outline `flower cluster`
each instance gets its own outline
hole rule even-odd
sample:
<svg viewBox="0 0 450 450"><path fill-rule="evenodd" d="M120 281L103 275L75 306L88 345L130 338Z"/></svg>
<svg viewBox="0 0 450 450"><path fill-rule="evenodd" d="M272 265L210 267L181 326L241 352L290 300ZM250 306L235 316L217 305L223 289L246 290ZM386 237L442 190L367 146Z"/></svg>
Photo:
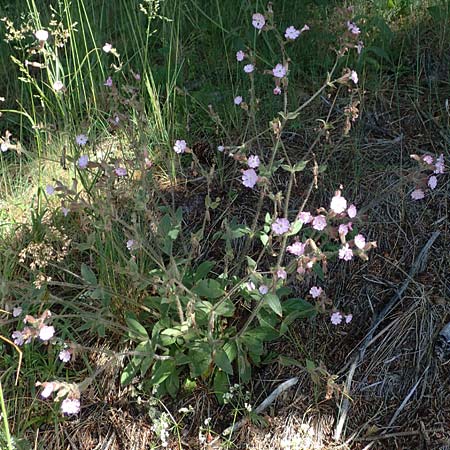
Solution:
<svg viewBox="0 0 450 450"><path fill-rule="evenodd" d="M36 387L42 386L41 397L48 399L53 393L57 393L54 400L56 402L62 400L61 405L61 413L69 415L78 414L80 411L80 390L77 384L71 383L53 381L51 382L36 382Z"/></svg>
<svg viewBox="0 0 450 450"><path fill-rule="evenodd" d="M415 188L411 193L411 198L414 200L420 200L425 198L427 190L434 190L438 184L438 176L444 174L445 170L444 157L443 153L437 157L427 154L422 157L412 153L411 158L419 163L419 168L415 178Z"/></svg>
<svg viewBox="0 0 450 450"><path fill-rule="evenodd" d="M30 325L21 330L22 331L17 330L12 333L12 336L14 344L21 346L25 344L29 344L33 339L39 338L41 341L46 342L50 341L53 337L55 333L55 328L47 323L52 314L48 309L38 318L36 318L31 315L26 315L22 323ZM21 311L17 310L14 313L20 315Z"/></svg>

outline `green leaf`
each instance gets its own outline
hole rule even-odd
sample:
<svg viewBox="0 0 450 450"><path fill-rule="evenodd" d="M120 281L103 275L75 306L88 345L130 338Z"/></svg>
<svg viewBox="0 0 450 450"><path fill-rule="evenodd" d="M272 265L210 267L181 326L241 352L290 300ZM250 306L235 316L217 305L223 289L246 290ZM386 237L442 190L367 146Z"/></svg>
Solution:
<svg viewBox="0 0 450 450"><path fill-rule="evenodd" d="M208 371L211 360L211 350L208 344L204 342L197 342L189 351L188 355L190 359L191 377L195 378L204 374Z"/></svg>
<svg viewBox="0 0 450 450"><path fill-rule="evenodd" d="M81 266L81 271L82 279L88 284L92 285L96 285L97 283L97 279L95 274L90 267L83 263Z"/></svg>
<svg viewBox="0 0 450 450"><path fill-rule="evenodd" d="M292 236L297 234L301 229L303 225L303 222L299 220L296 220L291 226L291 230L287 233L285 234L288 236Z"/></svg>
<svg viewBox="0 0 450 450"><path fill-rule="evenodd" d="M216 264L214 261L204 261L199 265L195 271L194 280L194 282L197 282L202 279L206 277L206 276L212 269Z"/></svg>
<svg viewBox="0 0 450 450"><path fill-rule="evenodd" d="M278 359L280 365L287 367L291 367L291 366L304 368L304 365L299 361L293 358L281 355Z"/></svg>
<svg viewBox="0 0 450 450"><path fill-rule="evenodd" d="M269 240L269 236L265 233L262 232L258 233L258 234L261 241L264 246L267 245L267 244Z"/></svg>
<svg viewBox="0 0 450 450"><path fill-rule="evenodd" d="M179 390L180 382L178 373L174 372L170 374L170 375L165 381L165 386L167 391L172 398L175 398Z"/></svg>
<svg viewBox="0 0 450 450"><path fill-rule="evenodd" d="M146 330L139 322L136 317L132 313L128 313L125 319L128 326L128 333L131 339L142 341L148 340L149 338L148 334Z"/></svg>
<svg viewBox="0 0 450 450"><path fill-rule="evenodd" d="M121 375L120 381L121 385L125 386L129 384L132 380L138 371L139 365L136 365L134 361L132 360L127 365L124 369Z"/></svg>
<svg viewBox="0 0 450 450"><path fill-rule="evenodd" d="M169 377L175 370L175 362L172 358L167 360L158 361L154 366L154 371L151 377L150 381L152 385L159 385Z"/></svg>
<svg viewBox="0 0 450 450"><path fill-rule="evenodd" d="M219 404L223 405L224 404L223 395L229 391L229 382L227 374L223 371L219 370L216 370L213 382L213 388Z"/></svg>
<svg viewBox="0 0 450 450"><path fill-rule="evenodd" d="M192 291L201 297L205 297L209 299L216 299L224 295L224 291L222 288L220 283L216 280L212 279L208 279L204 280L200 280L192 289Z"/></svg>
<svg viewBox="0 0 450 450"><path fill-rule="evenodd" d="M265 295L261 301L266 301L268 306L279 316L281 317L283 313L282 312L282 307L279 299L277 295L269 293Z"/></svg>
<svg viewBox="0 0 450 450"><path fill-rule="evenodd" d="M216 365L226 373L230 375L234 374L233 373L233 369L230 361L226 353L223 349L217 349L214 354L214 361Z"/></svg>
<svg viewBox="0 0 450 450"><path fill-rule="evenodd" d="M243 383L247 383L250 380L251 376L251 367L247 357L246 353L239 351L238 354L238 368L240 381Z"/></svg>
<svg viewBox="0 0 450 450"><path fill-rule="evenodd" d="M220 316L229 317L233 317L235 312L235 307L232 301L228 298L223 301L221 301L220 305L216 308L215 309L215 313Z"/></svg>

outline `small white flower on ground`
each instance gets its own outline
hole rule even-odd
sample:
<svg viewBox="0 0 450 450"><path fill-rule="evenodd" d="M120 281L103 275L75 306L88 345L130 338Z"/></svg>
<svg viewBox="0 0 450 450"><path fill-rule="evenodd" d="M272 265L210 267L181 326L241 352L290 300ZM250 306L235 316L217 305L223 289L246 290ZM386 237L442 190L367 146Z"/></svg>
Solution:
<svg viewBox="0 0 450 450"><path fill-rule="evenodd" d="M265 285L261 285L258 290L261 295L263 295L267 294L269 290L268 286Z"/></svg>
<svg viewBox="0 0 450 450"><path fill-rule="evenodd" d="M115 170L116 175L119 177L123 177L127 175L127 169L122 167L117 167Z"/></svg>
<svg viewBox="0 0 450 450"><path fill-rule="evenodd" d="M86 169L89 162L89 160L88 155L83 155L78 159L77 164L80 169Z"/></svg>
<svg viewBox="0 0 450 450"><path fill-rule="evenodd" d="M330 205L331 210L336 213L339 214L343 212L347 209L347 203L346 199L339 194L336 194L332 199Z"/></svg>
<svg viewBox="0 0 450 450"><path fill-rule="evenodd" d="M41 384L44 388L40 394L42 398L48 398L54 391L55 387L54 383L50 382L45 382Z"/></svg>
<svg viewBox="0 0 450 450"><path fill-rule="evenodd" d="M236 58L239 62L243 61L245 57L245 53L241 50L239 50L236 54Z"/></svg>
<svg viewBox="0 0 450 450"><path fill-rule="evenodd" d="M179 154L183 153L186 151L187 145L185 140L176 140L174 145L173 148L174 151Z"/></svg>
<svg viewBox="0 0 450 450"><path fill-rule="evenodd" d="M9 148L9 146L5 143L1 143L1 146L0 147L2 152L6 152Z"/></svg>
<svg viewBox="0 0 450 450"><path fill-rule="evenodd" d="M113 47L112 48L112 44L108 43L105 43L103 47L102 48L105 53L110 53Z"/></svg>
<svg viewBox="0 0 450 450"><path fill-rule="evenodd" d="M17 330L13 332L11 336L15 345L20 346L22 346L24 342L24 337L22 332Z"/></svg>
<svg viewBox="0 0 450 450"><path fill-rule="evenodd" d="M45 192L49 195L53 195L55 192L55 188L51 185L47 185L45 189Z"/></svg>
<svg viewBox="0 0 450 450"><path fill-rule="evenodd" d="M43 341L47 341L51 339L54 335L55 334L55 330L53 326L44 325L39 331L39 338Z"/></svg>
<svg viewBox="0 0 450 450"><path fill-rule="evenodd" d="M319 231L321 231L325 229L327 225L326 219L325 216L321 215L317 215L319 216L314 217L312 224L313 228Z"/></svg>
<svg viewBox="0 0 450 450"><path fill-rule="evenodd" d="M249 73L253 72L254 68L254 65L252 64L248 64L244 66L244 72Z"/></svg>
<svg viewBox="0 0 450 450"><path fill-rule="evenodd" d="M444 172L445 167L444 162L444 155L442 154L440 154L436 161L434 173L437 174L443 174Z"/></svg>
<svg viewBox="0 0 450 450"><path fill-rule="evenodd" d="M21 315L23 311L22 307L18 306L19 307L14 307L12 313L13 317L17 317Z"/></svg>
<svg viewBox="0 0 450 450"><path fill-rule="evenodd" d="M252 17L252 24L256 29L261 30L264 26L266 22L265 18L262 14L258 13L254 13Z"/></svg>
<svg viewBox="0 0 450 450"><path fill-rule="evenodd" d="M241 104L243 100L242 96L236 96L234 99L234 104L238 106L239 105Z"/></svg>
<svg viewBox="0 0 450 450"><path fill-rule="evenodd" d="M276 95L280 95L281 93L282 92L280 87L278 86L276 86L273 90L273 94Z"/></svg>
<svg viewBox="0 0 450 450"><path fill-rule="evenodd" d="M285 34L285 38L290 40L294 40L298 38L300 35L300 31L295 28L294 26L290 26L286 29Z"/></svg>
<svg viewBox="0 0 450 450"><path fill-rule="evenodd" d="M248 157L247 163L249 167L254 169L258 167L259 167L260 163L259 157L256 155L252 155Z"/></svg>
<svg viewBox="0 0 450 450"><path fill-rule="evenodd" d="M322 289L321 287L313 286L310 290L309 292L313 298L317 298L321 295L323 290Z"/></svg>
<svg viewBox="0 0 450 450"><path fill-rule="evenodd" d="M339 254L338 252L339 259L342 259L346 261L350 261L353 257L353 251L350 249L349 244L345 244L342 248L339 249Z"/></svg>
<svg viewBox="0 0 450 450"><path fill-rule="evenodd" d="M60 351L58 356L61 361L65 363L69 362L71 358L71 353L69 350L65 349Z"/></svg>
<svg viewBox="0 0 450 450"><path fill-rule="evenodd" d="M344 316L345 320L346 325L347 324L351 322L353 318L353 315L351 314L346 315Z"/></svg>
<svg viewBox="0 0 450 450"><path fill-rule="evenodd" d="M130 251L134 249L135 245L135 241L132 239L131 239L127 241L126 245L128 250Z"/></svg>
<svg viewBox="0 0 450 450"><path fill-rule="evenodd" d="M433 164L434 160L432 156L430 155L426 155L422 157L423 161L430 165Z"/></svg>
<svg viewBox="0 0 450 450"><path fill-rule="evenodd" d="M274 76L278 78L282 78L286 76L286 69L283 65L279 63L273 68L272 72Z"/></svg>
<svg viewBox="0 0 450 450"><path fill-rule="evenodd" d="M432 177L431 175L428 181L428 185L433 191L436 188L437 184L437 177L433 175Z"/></svg>
<svg viewBox="0 0 450 450"><path fill-rule="evenodd" d="M258 176L254 169L247 169L242 172L242 181L243 185L247 187L252 188L256 185L257 182L259 177Z"/></svg>
<svg viewBox="0 0 450 450"><path fill-rule="evenodd" d="M223 145L219 145L217 148L217 149L219 152L223 152L225 149Z"/></svg>
<svg viewBox="0 0 450 450"><path fill-rule="evenodd" d="M361 249L365 249L364 248L366 244L366 240L365 237L361 234L355 235L354 242L357 248Z"/></svg>
<svg viewBox="0 0 450 450"><path fill-rule="evenodd" d="M356 71L352 70L350 75L350 79L356 84L358 83L358 75Z"/></svg>
<svg viewBox="0 0 450 450"><path fill-rule="evenodd" d="M338 311L333 313L332 314L330 318L332 324L335 325L339 325L342 321L343 318L341 313Z"/></svg>
<svg viewBox="0 0 450 450"><path fill-rule="evenodd" d="M355 205L353 204L351 204L347 210L347 213L350 218L352 218L356 217L357 213L357 209Z"/></svg>
<svg viewBox="0 0 450 450"><path fill-rule="evenodd" d="M77 145L82 146L86 145L87 141L88 141L88 137L87 136L83 134L78 134L75 139L77 144Z"/></svg>
<svg viewBox="0 0 450 450"><path fill-rule="evenodd" d="M305 250L306 244L305 244L301 242L297 241L292 244L293 245L287 246L286 251L296 256L300 256L303 255Z"/></svg>
<svg viewBox="0 0 450 450"><path fill-rule="evenodd" d="M65 398L61 404L61 411L65 414L75 414L79 413L80 409L80 401L77 399Z"/></svg>
<svg viewBox="0 0 450 450"><path fill-rule="evenodd" d="M297 215L297 219L301 221L303 224L307 224L313 221L312 213L303 211Z"/></svg>
<svg viewBox="0 0 450 450"><path fill-rule="evenodd" d="M58 80L53 83L53 89L58 92L62 90L64 88L64 84L59 80Z"/></svg>
<svg viewBox="0 0 450 450"><path fill-rule="evenodd" d="M276 274L279 279L286 279L287 277L287 272L283 269L281 268L277 270Z"/></svg>
<svg viewBox="0 0 450 450"><path fill-rule="evenodd" d="M273 224L272 222L271 228L272 230L275 235L281 235L289 231L290 223L288 219L284 218L277 218Z"/></svg>
<svg viewBox="0 0 450 450"><path fill-rule="evenodd" d="M424 198L425 196L424 191L421 189L415 189L411 194L411 198L414 200L420 200Z"/></svg>
<svg viewBox="0 0 450 450"><path fill-rule="evenodd" d="M44 42L48 40L49 34L47 30L44 30L40 29L42 30L38 30L35 32L35 36L40 42Z"/></svg>

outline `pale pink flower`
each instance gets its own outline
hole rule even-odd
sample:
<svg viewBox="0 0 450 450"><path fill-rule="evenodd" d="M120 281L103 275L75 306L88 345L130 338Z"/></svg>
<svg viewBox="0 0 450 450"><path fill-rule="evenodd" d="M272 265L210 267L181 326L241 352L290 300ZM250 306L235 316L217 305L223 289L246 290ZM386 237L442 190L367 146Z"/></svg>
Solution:
<svg viewBox="0 0 450 450"><path fill-rule="evenodd" d="M350 79L355 83L353 84L358 84L358 75L356 71L352 70L350 75Z"/></svg>
<svg viewBox="0 0 450 450"><path fill-rule="evenodd" d="M440 154L436 161L434 173L437 174L443 174L444 172L445 167L444 162L444 155L442 154Z"/></svg>
<svg viewBox="0 0 450 450"><path fill-rule="evenodd" d="M103 47L102 48L105 53L110 53L113 47L112 44L108 43L105 43Z"/></svg>
<svg viewBox="0 0 450 450"><path fill-rule="evenodd" d="M262 14L258 13L254 13L252 17L252 24L256 29L261 30L264 26L266 22L265 18Z"/></svg>
<svg viewBox="0 0 450 450"><path fill-rule="evenodd" d="M42 30L37 30L34 34L37 40L41 41L39 42L44 42L48 40L49 34L50 33L46 30L40 29Z"/></svg>
<svg viewBox="0 0 450 450"><path fill-rule="evenodd" d="M341 324L343 318L341 313L338 311L337 311L333 313L332 314L330 318L331 322L333 325L337 325Z"/></svg>
<svg viewBox="0 0 450 450"><path fill-rule="evenodd" d="M20 346L22 346L24 343L24 336L22 332L17 330L13 332L11 336L15 345Z"/></svg>
<svg viewBox="0 0 450 450"><path fill-rule="evenodd" d="M277 270L276 274L279 279L286 279L287 277L287 272L283 269L281 268Z"/></svg>
<svg viewBox="0 0 450 450"><path fill-rule="evenodd" d="M88 155L83 155L78 159L77 164L80 169L84 169L88 166L89 160Z"/></svg>
<svg viewBox="0 0 450 450"><path fill-rule="evenodd" d="M54 383L50 382L45 382L41 384L44 388L41 393L41 397L46 398L47 398L54 392L55 388L55 387Z"/></svg>
<svg viewBox="0 0 450 450"><path fill-rule="evenodd" d="M60 351L58 356L61 361L65 363L69 362L71 358L71 353L69 350L65 349L64 349Z"/></svg>
<svg viewBox="0 0 450 450"><path fill-rule="evenodd" d="M109 76L106 80L104 84L104 85L108 87L112 87L113 86L113 82L111 76Z"/></svg>
<svg viewBox="0 0 450 450"><path fill-rule="evenodd" d="M300 256L303 255L305 250L306 244L305 244L301 242L297 241L292 244L293 245L287 246L286 251L296 256Z"/></svg>
<svg viewBox="0 0 450 450"><path fill-rule="evenodd" d="M315 216L312 223L312 227L317 230L320 231L324 230L326 228L327 224L325 216L321 215L317 215L319 216Z"/></svg>
<svg viewBox="0 0 450 450"><path fill-rule="evenodd" d="M354 237L354 242L357 248L362 249L360 250L364 249L365 245L366 245L366 241L365 237L361 234L359 234Z"/></svg>
<svg viewBox="0 0 450 450"><path fill-rule="evenodd" d="M77 145L82 146L86 145L87 141L88 141L88 137L87 136L83 134L80 134L75 137L75 138Z"/></svg>
<svg viewBox="0 0 450 450"><path fill-rule="evenodd" d="M287 72L285 67L281 64L279 63L274 67L272 71L273 75L277 78L281 78L285 77Z"/></svg>
<svg viewBox="0 0 450 450"><path fill-rule="evenodd" d="M268 286L264 285L261 285L258 289L259 293L262 295L263 295L267 294L269 290Z"/></svg>
<svg viewBox="0 0 450 450"><path fill-rule="evenodd" d="M288 219L284 218L277 218L271 226L272 232L276 235L281 235L289 231L290 223Z"/></svg>
<svg viewBox="0 0 450 450"><path fill-rule="evenodd" d="M244 72L249 73L253 72L254 68L254 65L252 64L248 64L244 66Z"/></svg>
<svg viewBox="0 0 450 450"><path fill-rule="evenodd" d="M47 341L51 339L54 335L55 334L55 330L53 326L44 325L39 331L39 338L43 341Z"/></svg>
<svg viewBox="0 0 450 450"><path fill-rule="evenodd" d="M350 218L352 218L356 217L357 213L357 209L355 205L353 204L351 204L347 210L347 213Z"/></svg>
<svg viewBox="0 0 450 450"><path fill-rule="evenodd" d="M281 93L282 92L280 87L278 86L276 86L273 90L273 94L276 95L280 95Z"/></svg>
<svg viewBox="0 0 450 450"><path fill-rule="evenodd" d="M436 188L437 184L437 177L435 175L431 175L428 181L428 185L433 191Z"/></svg>
<svg viewBox="0 0 450 450"><path fill-rule="evenodd" d="M79 413L80 409L80 403L79 399L77 399L65 398L61 404L61 411L65 414L75 414Z"/></svg>
<svg viewBox="0 0 450 450"><path fill-rule="evenodd" d="M301 221L303 224L307 224L313 221L313 217L311 213L310 212L302 211L297 215L297 219Z"/></svg>
<svg viewBox="0 0 450 450"><path fill-rule="evenodd" d="M14 307L12 312L12 316L15 317L17 317L21 315L23 311L22 307L18 306L19 307Z"/></svg>
<svg viewBox="0 0 450 450"><path fill-rule="evenodd" d="M346 325L347 324L351 322L353 318L353 315L351 314L346 315L344 316L345 320Z"/></svg>
<svg viewBox="0 0 450 450"><path fill-rule="evenodd" d="M117 167L115 170L116 175L120 177L126 176L127 174L127 169L122 167Z"/></svg>
<svg viewBox="0 0 450 450"><path fill-rule="evenodd" d="M338 228L338 232L340 236L341 235L345 237L348 233L349 232L349 228L348 224L340 224Z"/></svg>
<svg viewBox="0 0 450 450"><path fill-rule="evenodd" d="M242 181L243 185L247 187L252 188L256 185L257 182L259 177L258 176L254 169L247 169L242 172Z"/></svg>
<svg viewBox="0 0 450 450"><path fill-rule="evenodd" d="M256 288L255 284L251 281L250 281L246 283L245 286L247 290L252 291L256 289Z"/></svg>
<svg viewBox="0 0 450 450"><path fill-rule="evenodd" d="M285 38L290 40L294 40L298 38L300 35L300 31L295 28L294 26L290 26L286 29L285 34Z"/></svg>
<svg viewBox="0 0 450 450"><path fill-rule="evenodd" d="M243 61L246 55L245 54L242 50L239 50L236 54L236 58L239 62Z"/></svg>
<svg viewBox="0 0 450 450"><path fill-rule="evenodd" d="M136 243L135 242L133 239L131 239L127 241L126 246L129 251L133 250L134 248Z"/></svg>
<svg viewBox="0 0 450 450"><path fill-rule="evenodd" d="M234 104L238 106L242 103L243 99L242 96L236 96L234 99Z"/></svg>
<svg viewBox="0 0 450 450"><path fill-rule="evenodd" d="M419 188L420 189L415 189L411 194L411 198L414 200L420 200L424 198L425 196L425 194L423 190Z"/></svg>
<svg viewBox="0 0 450 450"><path fill-rule="evenodd" d="M331 210L337 214L339 214L343 212L347 209L347 200L338 193L332 199L330 205Z"/></svg>
<svg viewBox="0 0 450 450"><path fill-rule="evenodd" d="M225 148L223 145L219 145L217 148L218 151L220 152L224 152Z"/></svg>
<svg viewBox="0 0 450 450"><path fill-rule="evenodd" d="M349 244L345 244L340 250L339 248L339 254L338 252L339 259L342 259L346 261L350 261L353 257L353 253L349 246Z"/></svg>
<svg viewBox="0 0 450 450"><path fill-rule="evenodd" d="M310 29L310 27L306 24L305 24L300 31L300 33L302 33L306 31L309 31Z"/></svg>
<svg viewBox="0 0 450 450"><path fill-rule="evenodd" d="M53 89L58 92L62 90L64 88L64 84L59 80L58 80L53 83Z"/></svg>
<svg viewBox="0 0 450 450"><path fill-rule="evenodd" d="M347 27L350 32L355 35L359 35L360 34L360 30L359 28L354 22L348 21L347 23Z"/></svg>
<svg viewBox="0 0 450 450"><path fill-rule="evenodd" d="M48 196L49 195L53 195L55 192L55 188L51 185L47 185L45 189L45 190Z"/></svg>
<svg viewBox="0 0 450 450"><path fill-rule="evenodd" d="M185 140L176 140L174 145L173 148L173 149L176 153L181 154L185 152L187 148L187 145Z"/></svg>
<svg viewBox="0 0 450 450"><path fill-rule="evenodd" d="M358 41L357 45L356 46L357 51L358 55L361 54L363 47L364 49L364 45L363 41Z"/></svg>
<svg viewBox="0 0 450 450"><path fill-rule="evenodd" d="M254 169L260 166L260 160L258 156L256 155L252 155L248 157L247 163L249 167Z"/></svg>
<svg viewBox="0 0 450 450"><path fill-rule="evenodd" d="M317 298L321 295L323 291L321 287L313 286L310 290L309 292L313 298Z"/></svg>
<svg viewBox="0 0 450 450"><path fill-rule="evenodd" d="M422 157L423 161L430 165L432 165L434 161L433 157L430 155L426 155Z"/></svg>

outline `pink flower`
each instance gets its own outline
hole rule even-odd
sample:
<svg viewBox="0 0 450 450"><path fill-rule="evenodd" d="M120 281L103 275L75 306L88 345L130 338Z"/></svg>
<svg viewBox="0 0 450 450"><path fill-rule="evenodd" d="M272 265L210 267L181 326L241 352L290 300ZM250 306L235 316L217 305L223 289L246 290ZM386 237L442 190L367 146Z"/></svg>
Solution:
<svg viewBox="0 0 450 450"><path fill-rule="evenodd" d="M287 277L287 272L283 269L281 268L277 270L276 274L279 279L286 279Z"/></svg>
<svg viewBox="0 0 450 450"><path fill-rule="evenodd" d="M55 188L51 185L47 185L45 189L45 190L48 196L49 195L53 195L55 192Z"/></svg>
<svg viewBox="0 0 450 450"><path fill-rule="evenodd" d="M309 292L313 298L317 298L321 295L323 291L321 287L313 286L310 290Z"/></svg>
<svg viewBox="0 0 450 450"><path fill-rule="evenodd" d="M83 155L78 159L77 164L80 169L84 169L87 167L89 160L88 156L87 155Z"/></svg>
<svg viewBox="0 0 450 450"><path fill-rule="evenodd" d="M288 219L284 218L277 218L273 224L272 222L271 228L274 234L277 235L281 235L289 231L290 223Z"/></svg>
<svg viewBox="0 0 450 450"><path fill-rule="evenodd" d="M332 314L330 318L331 322L333 325L337 325L341 324L343 318L341 313L338 311L337 311L333 313Z"/></svg>
<svg viewBox="0 0 450 450"><path fill-rule="evenodd" d="M340 193L337 193L332 199L330 205L331 210L337 214L339 214L343 212L347 209L347 202L345 198L340 195Z"/></svg>
<svg viewBox="0 0 450 450"><path fill-rule="evenodd" d="M252 155L248 158L247 163L249 167L254 169L258 167L259 167L260 163L259 157L256 155Z"/></svg>
<svg viewBox="0 0 450 450"><path fill-rule="evenodd" d="M361 234L355 235L354 242L356 246L356 247L362 250L365 247L366 243L365 237Z"/></svg>
<svg viewBox="0 0 450 450"><path fill-rule="evenodd" d="M261 30L264 26L266 22L265 18L262 14L258 13L254 13L252 17L252 24L256 29Z"/></svg>
<svg viewBox="0 0 450 450"><path fill-rule="evenodd" d="M421 189L415 189L411 194L411 198L414 200L420 200L424 198L425 196L424 191Z"/></svg>
<svg viewBox="0 0 450 450"><path fill-rule="evenodd" d="M350 75L350 79L355 83L353 84L358 84L358 75L356 71L352 70Z"/></svg>
<svg viewBox="0 0 450 450"><path fill-rule="evenodd" d="M281 93L282 92L280 87L278 86L276 86L273 90L273 94L276 95L280 95Z"/></svg>
<svg viewBox="0 0 450 450"><path fill-rule="evenodd" d="M347 23L347 27L350 32L355 35L359 35L360 34L360 30L356 24L354 22L348 21Z"/></svg>
<svg viewBox="0 0 450 450"><path fill-rule="evenodd" d="M110 53L113 47L112 46L110 43L105 43L103 47L102 48L105 53Z"/></svg>
<svg viewBox="0 0 450 450"><path fill-rule="evenodd" d="M46 398L48 398L54 391L55 387L54 383L50 382L46 382L42 383L42 385L44 388L41 393L41 397ZM39 383L36 384L39 385Z"/></svg>
<svg viewBox="0 0 450 450"><path fill-rule="evenodd" d="M340 224L338 230L339 235L341 235L345 237L348 233L349 232L349 228L348 224Z"/></svg>
<svg viewBox="0 0 450 450"><path fill-rule="evenodd" d="M293 245L287 246L286 251L296 256L300 256L303 255L305 250L306 244L305 244L301 242L297 241L292 244Z"/></svg>
<svg viewBox="0 0 450 450"><path fill-rule="evenodd" d="M243 185L247 187L252 188L256 185L257 182L259 177L258 176L254 169L248 169L243 171L242 180Z"/></svg>
<svg viewBox="0 0 450 450"><path fill-rule="evenodd" d="M23 311L22 307L18 306L19 307L14 307L12 313L13 317L17 317L21 315Z"/></svg>
<svg viewBox="0 0 450 450"><path fill-rule="evenodd" d="M108 87L112 87L113 86L113 82L111 76L109 76L105 82L104 85Z"/></svg>
<svg viewBox="0 0 450 450"><path fill-rule="evenodd" d="M434 173L437 174L443 174L444 172L445 167L444 164L444 155L442 154L440 154L436 161Z"/></svg>
<svg viewBox="0 0 450 450"><path fill-rule="evenodd" d="M241 104L243 100L242 96L236 96L234 99L234 104L238 106L239 105Z"/></svg>
<svg viewBox="0 0 450 450"><path fill-rule="evenodd" d="M239 50L236 54L236 58L239 62L243 61L246 55L245 54L242 50Z"/></svg>
<svg viewBox="0 0 450 450"><path fill-rule="evenodd" d="M61 404L61 411L65 414L77 414L80 410L80 403L79 399L77 399L65 398Z"/></svg>
<svg viewBox="0 0 450 450"><path fill-rule="evenodd" d="M423 161L427 163L428 164L432 165L434 161L433 157L430 155L426 155L422 157Z"/></svg>
<svg viewBox="0 0 450 450"><path fill-rule="evenodd" d="M64 216L64 217L68 217L67 216L70 211L70 209L63 206L62 208L61 206L61 210Z"/></svg>
<svg viewBox="0 0 450 450"><path fill-rule="evenodd" d="M55 330L53 326L44 325L39 331L39 338L43 341L47 341L51 339L54 335L55 334Z"/></svg>
<svg viewBox="0 0 450 450"><path fill-rule="evenodd" d="M87 141L88 141L88 137L87 136L83 134L80 134L75 137L75 138L77 145L82 146L86 145Z"/></svg>
<svg viewBox="0 0 450 450"><path fill-rule="evenodd" d="M300 31L295 28L294 26L291 26L287 28L285 32L285 38L290 40L294 40L298 38L300 35Z"/></svg>
<svg viewBox="0 0 450 450"><path fill-rule="evenodd" d="M217 151L222 152L226 149L224 147L223 145L219 145L217 148Z"/></svg>
<svg viewBox="0 0 450 450"><path fill-rule="evenodd" d="M433 191L436 188L437 184L437 177L435 175L431 175L428 181L428 185Z"/></svg>
<svg viewBox="0 0 450 450"><path fill-rule="evenodd" d="M24 343L24 336L22 332L17 330L13 332L11 336L15 345L20 346L22 346Z"/></svg>
<svg viewBox="0 0 450 450"><path fill-rule="evenodd" d="M115 170L116 175L120 177L126 176L127 174L127 169L122 167L117 167Z"/></svg>
<svg viewBox="0 0 450 450"><path fill-rule="evenodd" d="M131 239L127 241L126 246L129 251L133 250L134 248L136 243L135 242L133 239Z"/></svg>
<svg viewBox="0 0 450 450"><path fill-rule="evenodd" d="M345 323L347 324L351 322L353 318L353 315L352 314L349 314L344 316L345 318Z"/></svg>
<svg viewBox="0 0 450 450"><path fill-rule="evenodd" d="M252 64L248 64L244 66L244 72L249 73L253 72L254 68L254 65Z"/></svg>
<svg viewBox="0 0 450 450"><path fill-rule="evenodd" d="M323 215L319 215L313 218L312 227L317 230L320 231L324 230L325 229L327 225L326 219Z"/></svg>
<svg viewBox="0 0 450 450"><path fill-rule="evenodd" d="M305 24L300 31L300 33L302 33L306 31L309 31L310 29L310 27L306 24Z"/></svg>
<svg viewBox="0 0 450 450"><path fill-rule="evenodd" d="M347 210L347 213L350 218L352 218L356 217L357 213L357 210L355 205L353 204L351 204Z"/></svg>
<svg viewBox="0 0 450 450"><path fill-rule="evenodd" d="M303 224L307 224L313 221L312 213L303 211L297 215L297 219L301 221Z"/></svg>
<svg viewBox="0 0 450 450"><path fill-rule="evenodd" d="M264 295L268 293L269 289L266 285L261 285L258 290L261 295Z"/></svg>
<svg viewBox="0 0 450 450"><path fill-rule="evenodd" d="M60 351L58 356L61 361L65 363L69 362L71 358L71 353L69 350L65 349L64 349Z"/></svg>
<svg viewBox="0 0 450 450"><path fill-rule="evenodd" d="M339 248L339 254L338 252L339 259L342 259L346 261L350 261L353 257L353 253L349 246L349 244L345 244L340 250Z"/></svg>
<svg viewBox="0 0 450 450"><path fill-rule="evenodd" d="M186 141L184 140L176 140L175 145L174 143L173 149L176 153L180 154L185 152L187 147Z"/></svg>
<svg viewBox="0 0 450 450"><path fill-rule="evenodd" d="M277 78L281 78L285 77L287 72L285 67L283 65L279 63L274 67L272 71L274 76Z"/></svg>

